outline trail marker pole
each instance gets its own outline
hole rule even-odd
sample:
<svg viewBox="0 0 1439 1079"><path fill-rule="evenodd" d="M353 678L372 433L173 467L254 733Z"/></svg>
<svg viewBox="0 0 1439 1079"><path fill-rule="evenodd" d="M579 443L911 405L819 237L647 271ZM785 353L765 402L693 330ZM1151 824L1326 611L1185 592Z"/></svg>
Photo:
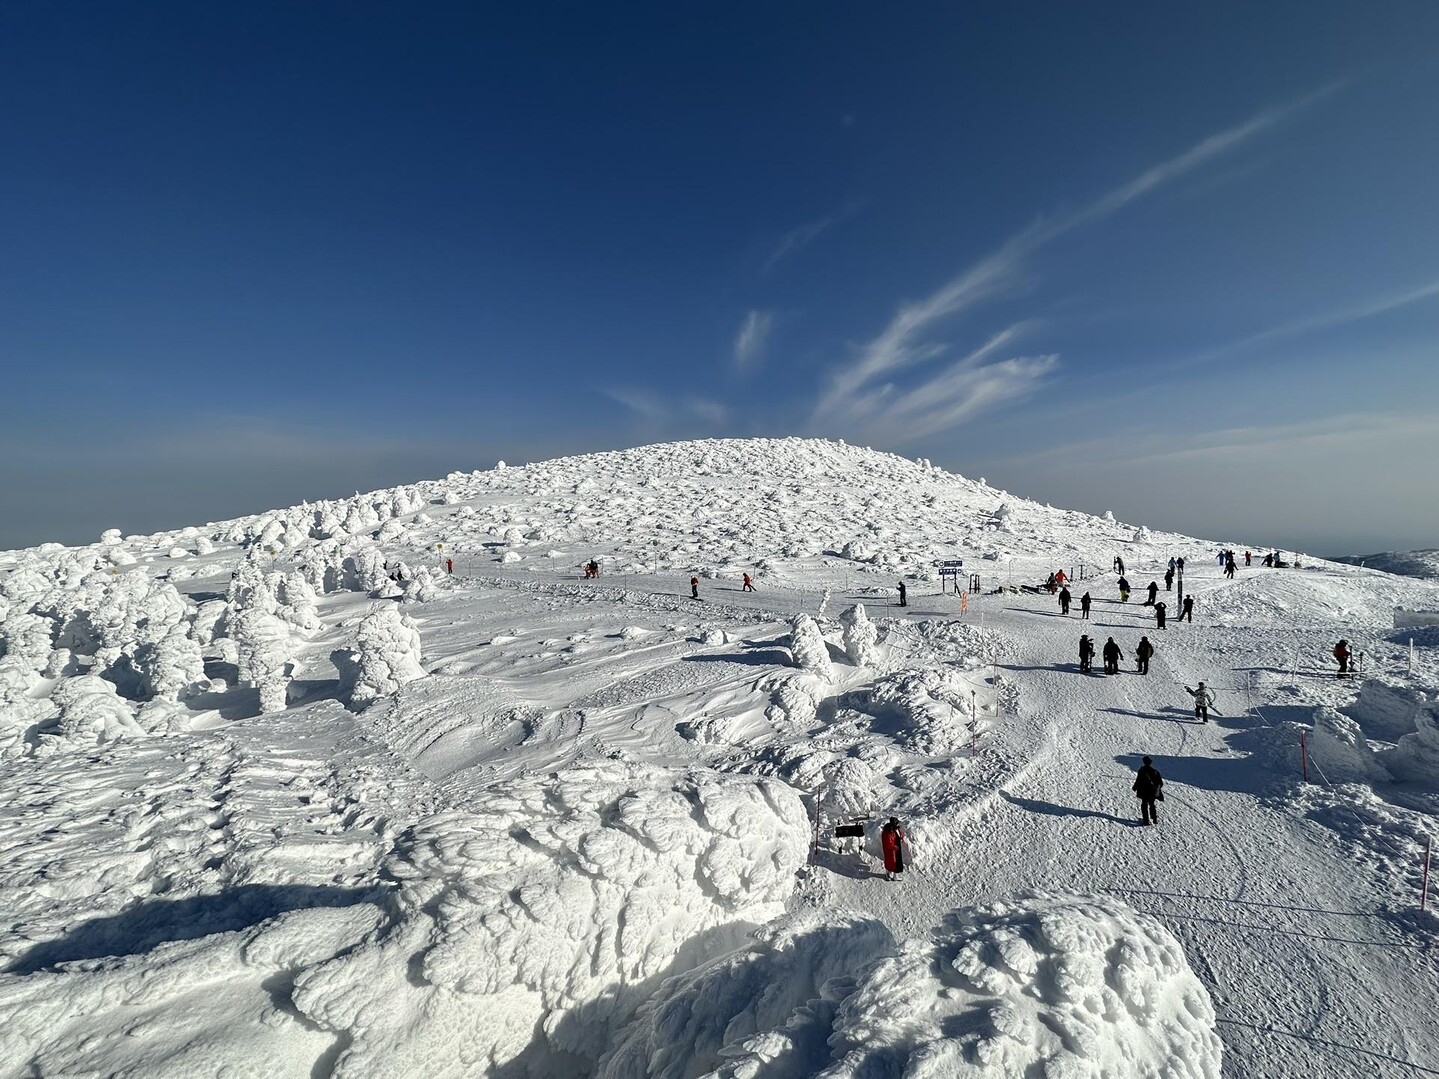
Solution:
<svg viewBox="0 0 1439 1079"><path fill-rule="evenodd" d="M1308 783L1307 772L1307 747L1305 734L1301 731L1300 738L1301 760L1303 782Z"/></svg>
<svg viewBox="0 0 1439 1079"><path fill-rule="evenodd" d="M1427 903L1427 890L1430 866L1432 836L1426 836L1421 891L1421 899L1420 910L1425 911Z"/></svg>

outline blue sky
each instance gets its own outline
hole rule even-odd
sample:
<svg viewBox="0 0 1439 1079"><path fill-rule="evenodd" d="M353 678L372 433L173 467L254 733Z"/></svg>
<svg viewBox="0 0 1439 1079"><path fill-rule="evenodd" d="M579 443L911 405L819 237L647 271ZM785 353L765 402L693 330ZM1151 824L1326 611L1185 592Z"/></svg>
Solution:
<svg viewBox="0 0 1439 1079"><path fill-rule="evenodd" d="M1439 545L1439 490L1427 465L1439 445L1439 139L1439 5L1304 2L1253 4L755 5L3 4L0 17L0 351L9 389L0 441L0 544L90 540L107 526L149 531L481 466L685 436L820 434L927 458L1033 498L1197 534L1332 553Z"/></svg>

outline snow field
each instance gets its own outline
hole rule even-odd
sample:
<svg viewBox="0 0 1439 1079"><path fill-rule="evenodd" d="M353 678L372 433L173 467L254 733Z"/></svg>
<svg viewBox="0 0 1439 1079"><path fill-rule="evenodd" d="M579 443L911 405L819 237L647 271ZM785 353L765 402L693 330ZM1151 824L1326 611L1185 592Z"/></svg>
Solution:
<svg viewBox="0 0 1439 1079"><path fill-rule="evenodd" d="M1434 586L1305 559L1313 569L1216 575L1210 543L1039 505L912 461L812 439L684 443L493 470L157 535L0 554L0 895L16 919L0 940L0 1075L725 1075L1405 1075L1433 1056L1433 964L1412 942L1436 927L1410 917L1415 852L1435 816L1435 640L1391 631L1391 607L1434 608ZM1077 627L1043 595L939 597L933 559L961 554L990 588L1066 569L1096 598L1091 634L1159 645L1152 677L1082 678L1072 671ZM1139 588L1175 553L1189 558L1197 624L1156 632L1146 610L1113 602L1113 553ZM1160 829L1133 833L1129 777L1141 751L1154 754L1169 782ZM913 869L894 885L874 874L878 822L893 812L909 829ZM1338 635L1367 653L1374 678L1338 683L1325 657ZM1194 726L1177 682L1205 678L1221 692L1216 722ZM1331 783L1299 784L1296 741L1303 729ZM859 815L871 822L858 851L832 840L832 825ZM1397 673L1409 635L1421 638L1416 673ZM910 609L891 606L899 577L910 581ZM594 556L604 575L582 582L578 565Z"/></svg>

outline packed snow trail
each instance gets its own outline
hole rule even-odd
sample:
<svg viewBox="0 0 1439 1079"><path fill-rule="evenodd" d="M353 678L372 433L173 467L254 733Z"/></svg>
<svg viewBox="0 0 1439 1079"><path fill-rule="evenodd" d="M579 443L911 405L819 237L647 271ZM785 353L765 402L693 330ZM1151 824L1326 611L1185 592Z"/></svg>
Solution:
<svg viewBox="0 0 1439 1079"><path fill-rule="evenodd" d="M1265 652L1264 635L1194 622L1155 631L1148 609L1097 598L1090 622L1059 616L1046 596L1001 596L1002 610L984 606L991 627L1003 630L1020 654L1000 672L1019 683L1020 713L1001 722L987 752L1024 760L1004 788L932 822L910 881L896 884L831 875L810 894L847 907L886 912L896 934L919 932L950 908L1032 888L1109 892L1163 920L1180 939L1214 1000L1227 1046L1226 1075L1285 1079L1347 1074L1404 1077L1439 1073L1439 1026L1433 1022L1437 966L1432 952L1383 912L1406 899L1385 893L1355 867L1329 830L1305 820L1288 804L1261 797L1285 781L1251 736L1262 720L1244 713L1242 692L1229 692L1233 659L1287 665L1289 655ZM1150 755L1166 780L1158 827L1142 828L1130 785L1142 755ZM1075 657L1082 631L1102 642L1112 633L1125 653L1120 676L1079 674ZM1220 716L1200 724L1182 687L1201 680L1220 688ZM1147 634L1157 650L1147 677L1134 673L1133 644Z"/></svg>

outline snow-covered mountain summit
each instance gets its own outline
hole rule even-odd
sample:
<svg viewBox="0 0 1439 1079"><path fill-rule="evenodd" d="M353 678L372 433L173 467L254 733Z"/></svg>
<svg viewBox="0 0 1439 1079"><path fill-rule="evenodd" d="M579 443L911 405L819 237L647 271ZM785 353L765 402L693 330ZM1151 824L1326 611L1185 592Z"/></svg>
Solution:
<svg viewBox="0 0 1439 1079"><path fill-rule="evenodd" d="M677 443L493 469L155 534L0 553L0 910L0 1079L30 1075L507 1076L853 1079L882 1072L1001 1079L1023 1074L1216 1078L1222 1073L1309 1079L1362 1027L1365 1065L1433 1058L1433 970L1415 939L1436 925L1407 911L1425 831L1439 812L1439 659L1424 631L1393 632L1392 608L1434 609L1436 585L1306 558L1301 567L1221 572L1214 543L1037 504L919 462L829 441L758 439ZM1154 676L1082 673L1072 661L1079 633L1155 645ZM1157 829L1134 829L1131 781L1141 753L1154 756L1170 791ZM891 882L875 870L883 821L901 819L910 871ZM1031 587L1061 568L1093 599L1092 621ZM935 561L958 557L981 578L978 592L940 591ZM1194 621L1178 623L1178 593L1158 585L1171 557L1184 557ZM1333 678L1330 649L1343 635L1364 667L1362 684ZM1219 694L1212 723L1193 719L1182 686L1203 679ZM1147 580L1172 611L1166 629L1141 599ZM1124 600L1109 566L1118 555L1139 595ZM1323 785L1303 781L1300 736Z"/></svg>

